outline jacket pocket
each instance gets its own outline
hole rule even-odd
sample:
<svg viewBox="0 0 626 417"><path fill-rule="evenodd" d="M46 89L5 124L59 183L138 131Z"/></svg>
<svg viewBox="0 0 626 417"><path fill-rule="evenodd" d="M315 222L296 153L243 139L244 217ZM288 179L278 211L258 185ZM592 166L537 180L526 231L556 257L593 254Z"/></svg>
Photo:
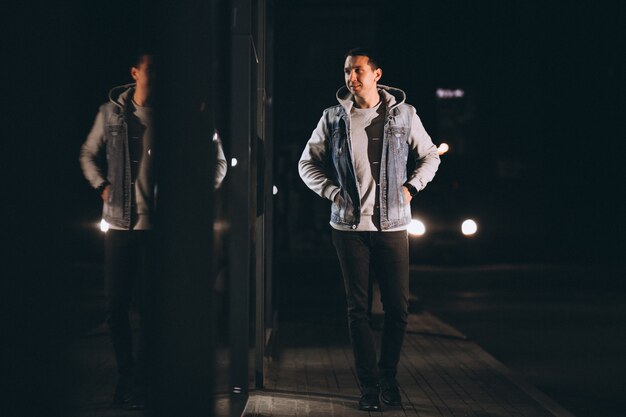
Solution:
<svg viewBox="0 0 626 417"><path fill-rule="evenodd" d="M404 152L408 149L408 137L409 129L404 127L399 126L395 126L390 128L390 144L394 149L395 153Z"/></svg>
<svg viewBox="0 0 626 417"><path fill-rule="evenodd" d="M108 136L113 139L121 138L124 130L124 126L117 124L107 124L105 127L105 131Z"/></svg>
<svg viewBox="0 0 626 417"><path fill-rule="evenodd" d="M346 202L346 200L344 196L344 190L340 189L339 193L336 195L334 201L333 199L332 208L333 212L338 216L343 219L345 214Z"/></svg>

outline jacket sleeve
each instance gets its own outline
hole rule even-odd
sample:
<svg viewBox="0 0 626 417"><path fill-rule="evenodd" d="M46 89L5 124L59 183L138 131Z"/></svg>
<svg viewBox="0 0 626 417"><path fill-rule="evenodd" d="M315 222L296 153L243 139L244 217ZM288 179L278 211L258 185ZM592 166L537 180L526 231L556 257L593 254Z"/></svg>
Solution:
<svg viewBox="0 0 626 417"><path fill-rule="evenodd" d="M413 114L409 139L409 146L416 155L416 167L409 175L407 182L414 186L418 192L426 187L427 183L433 179L440 163L437 147L433 143L430 137L424 128L419 117L413 108Z"/></svg>
<svg viewBox="0 0 626 417"><path fill-rule="evenodd" d="M104 106L102 106L99 111L92 127L84 143L81 148L79 160L84 175L93 188L97 188L107 181L102 164L102 154L105 150L104 129Z"/></svg>
<svg viewBox="0 0 626 417"><path fill-rule="evenodd" d="M327 115L327 111L325 111L307 143L298 164L299 174L306 186L320 196L333 201L340 189L332 178L330 165L329 144L329 133L326 121Z"/></svg>
<svg viewBox="0 0 626 417"><path fill-rule="evenodd" d="M218 189L221 185L227 173L227 163L223 149L222 142L218 132L216 130L212 140L215 147L216 158L216 162L214 182L214 189Z"/></svg>

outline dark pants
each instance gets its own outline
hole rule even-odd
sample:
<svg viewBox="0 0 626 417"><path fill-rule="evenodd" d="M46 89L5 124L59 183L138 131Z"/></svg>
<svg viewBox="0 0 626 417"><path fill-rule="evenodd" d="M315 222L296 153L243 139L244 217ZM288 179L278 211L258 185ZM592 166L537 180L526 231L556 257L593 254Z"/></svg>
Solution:
<svg viewBox="0 0 626 417"><path fill-rule="evenodd" d="M149 291L153 268L152 249L152 233L148 231L130 231L108 230L105 240L105 288L107 319L110 329L111 338L114 349L119 375L123 377L135 376L138 382L145 382L146 376L147 320L149 308ZM132 333L129 316L132 303L139 318L139 337L136 341L137 349L136 360L134 359Z"/></svg>
<svg viewBox="0 0 626 417"><path fill-rule="evenodd" d="M375 386L380 378L395 378L407 323L408 309L408 239L406 231L390 232L354 232L333 230L332 237L337 252L343 275L347 299L348 319L358 379L362 389ZM370 272L374 272L378 280L385 316L378 367L376 361L376 348L370 324L370 309L371 277Z"/></svg>

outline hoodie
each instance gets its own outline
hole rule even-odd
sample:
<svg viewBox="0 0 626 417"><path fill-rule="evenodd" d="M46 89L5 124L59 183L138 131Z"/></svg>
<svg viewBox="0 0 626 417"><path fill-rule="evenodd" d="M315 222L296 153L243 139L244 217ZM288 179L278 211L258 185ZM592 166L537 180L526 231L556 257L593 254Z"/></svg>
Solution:
<svg viewBox="0 0 626 417"><path fill-rule="evenodd" d="M425 130L414 108L405 102L405 93L399 89L383 85L378 85L382 101L385 106L385 116L380 178L381 230L388 231L404 227L410 222L410 207L404 200L403 184L409 183L418 191L422 190L433 178L440 162L436 147ZM352 150L351 131L351 114L354 104L352 95L346 87L340 87L336 95L339 105L326 109L305 148L299 162L299 173L306 185L319 195L332 201L331 212L331 224L352 230L358 230L362 215L369 215L364 209L358 185L361 179L357 175L355 156ZM407 165L409 154L415 156L416 168L407 174Z"/></svg>

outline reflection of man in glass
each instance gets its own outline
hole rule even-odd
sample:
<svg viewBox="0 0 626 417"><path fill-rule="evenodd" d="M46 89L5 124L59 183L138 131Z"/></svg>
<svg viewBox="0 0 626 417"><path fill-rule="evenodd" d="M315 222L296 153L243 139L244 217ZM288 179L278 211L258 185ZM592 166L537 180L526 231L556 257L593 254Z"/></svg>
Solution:
<svg viewBox="0 0 626 417"><path fill-rule="evenodd" d="M109 101L101 106L80 153L80 162L85 177L100 195L103 201L103 220L109 224L105 246L105 287L107 318L116 359L119 377L113 403L131 408L143 408L145 404L145 388L147 380L145 351L146 347L145 323L147 307L147 287L151 278L148 272L152 263L150 258L152 243L152 218L154 206L153 162L151 152L153 141L153 85L155 76L154 59L150 54L140 54L129 70L135 83L113 88L109 93ZM133 354L133 344L129 313L131 300L136 307L139 319L139 338L137 342L137 358Z"/></svg>
<svg viewBox="0 0 626 417"><path fill-rule="evenodd" d="M340 104L325 110L299 161L299 172L306 185L319 195L332 201L331 214L332 235L342 270L347 298L349 326L361 394L359 409L367 411L380 410L379 395L386 405L400 405L401 401L396 374L408 316L408 242L406 229L411 220L410 201L434 176L440 161L435 147L412 106L405 103L405 94L402 90L377 84L383 73L371 51L359 48L346 53L344 66L345 86L339 89L336 96ZM374 270L378 279L385 316L379 362L369 320L370 267ZM407 174L407 162L410 155L416 155L416 168Z"/></svg>

